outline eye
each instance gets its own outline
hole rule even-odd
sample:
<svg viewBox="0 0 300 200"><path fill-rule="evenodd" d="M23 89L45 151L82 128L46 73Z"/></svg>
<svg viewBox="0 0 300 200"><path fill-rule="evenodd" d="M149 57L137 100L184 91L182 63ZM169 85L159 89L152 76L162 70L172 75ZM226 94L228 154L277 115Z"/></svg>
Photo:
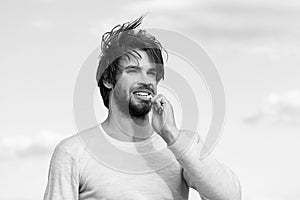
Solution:
<svg viewBox="0 0 300 200"><path fill-rule="evenodd" d="M152 71L150 72L147 73L153 76L156 76L157 73L154 71Z"/></svg>
<svg viewBox="0 0 300 200"><path fill-rule="evenodd" d="M127 70L127 73L136 73L136 70L134 69L129 69L131 70Z"/></svg>

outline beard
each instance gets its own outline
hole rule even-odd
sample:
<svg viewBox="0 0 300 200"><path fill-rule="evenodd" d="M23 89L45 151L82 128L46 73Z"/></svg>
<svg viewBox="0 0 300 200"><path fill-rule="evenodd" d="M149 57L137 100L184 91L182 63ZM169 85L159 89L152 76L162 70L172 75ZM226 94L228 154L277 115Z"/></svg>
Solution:
<svg viewBox="0 0 300 200"><path fill-rule="evenodd" d="M146 115L150 112L151 108L151 103L150 101L138 100L138 101L136 104L133 99L134 98L130 98L128 106L129 110L129 115L130 113L131 117L138 118L145 118Z"/></svg>
<svg viewBox="0 0 300 200"><path fill-rule="evenodd" d="M127 101L126 95L120 95L120 92L115 92L113 96L113 100L114 100L118 108L118 110L122 112L125 116L129 116L133 118L144 119L146 115L150 112L152 105L150 101L140 100L142 99L137 99L133 96L130 96L128 100Z"/></svg>

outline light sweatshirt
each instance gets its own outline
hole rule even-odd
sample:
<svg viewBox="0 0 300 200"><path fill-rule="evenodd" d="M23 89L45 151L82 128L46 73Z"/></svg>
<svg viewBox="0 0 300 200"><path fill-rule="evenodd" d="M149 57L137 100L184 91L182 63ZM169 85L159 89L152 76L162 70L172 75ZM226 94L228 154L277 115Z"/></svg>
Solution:
<svg viewBox="0 0 300 200"><path fill-rule="evenodd" d="M210 154L204 158L200 158L200 150L202 147L202 143L198 134L186 130L180 131L180 135L173 144L167 146L164 140L156 132L145 140L140 142L124 142L113 138L104 131L100 124L87 130L62 140L56 147L51 159L48 176L48 181L44 196L44 200L157 200L187 200L189 195L189 187L193 188L198 191L203 200L241 200L240 184L234 173L227 167L219 162Z"/></svg>

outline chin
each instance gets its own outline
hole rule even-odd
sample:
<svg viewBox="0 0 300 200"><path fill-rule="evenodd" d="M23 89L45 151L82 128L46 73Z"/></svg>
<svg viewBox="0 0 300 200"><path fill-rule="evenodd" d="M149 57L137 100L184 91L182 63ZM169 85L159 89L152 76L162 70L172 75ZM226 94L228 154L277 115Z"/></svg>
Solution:
<svg viewBox="0 0 300 200"><path fill-rule="evenodd" d="M147 102L142 102L136 103L138 104L131 102L133 101L130 101L129 106L129 112L132 117L141 118L145 117L150 111L151 109L151 104Z"/></svg>

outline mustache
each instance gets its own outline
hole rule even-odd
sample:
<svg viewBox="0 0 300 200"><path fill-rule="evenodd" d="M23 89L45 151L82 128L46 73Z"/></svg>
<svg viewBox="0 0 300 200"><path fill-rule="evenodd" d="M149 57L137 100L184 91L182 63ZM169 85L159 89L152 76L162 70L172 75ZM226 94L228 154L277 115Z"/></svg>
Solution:
<svg viewBox="0 0 300 200"><path fill-rule="evenodd" d="M152 94L155 94L155 92L152 86L148 85L143 85L139 87L134 89L135 90L148 90L152 92Z"/></svg>

